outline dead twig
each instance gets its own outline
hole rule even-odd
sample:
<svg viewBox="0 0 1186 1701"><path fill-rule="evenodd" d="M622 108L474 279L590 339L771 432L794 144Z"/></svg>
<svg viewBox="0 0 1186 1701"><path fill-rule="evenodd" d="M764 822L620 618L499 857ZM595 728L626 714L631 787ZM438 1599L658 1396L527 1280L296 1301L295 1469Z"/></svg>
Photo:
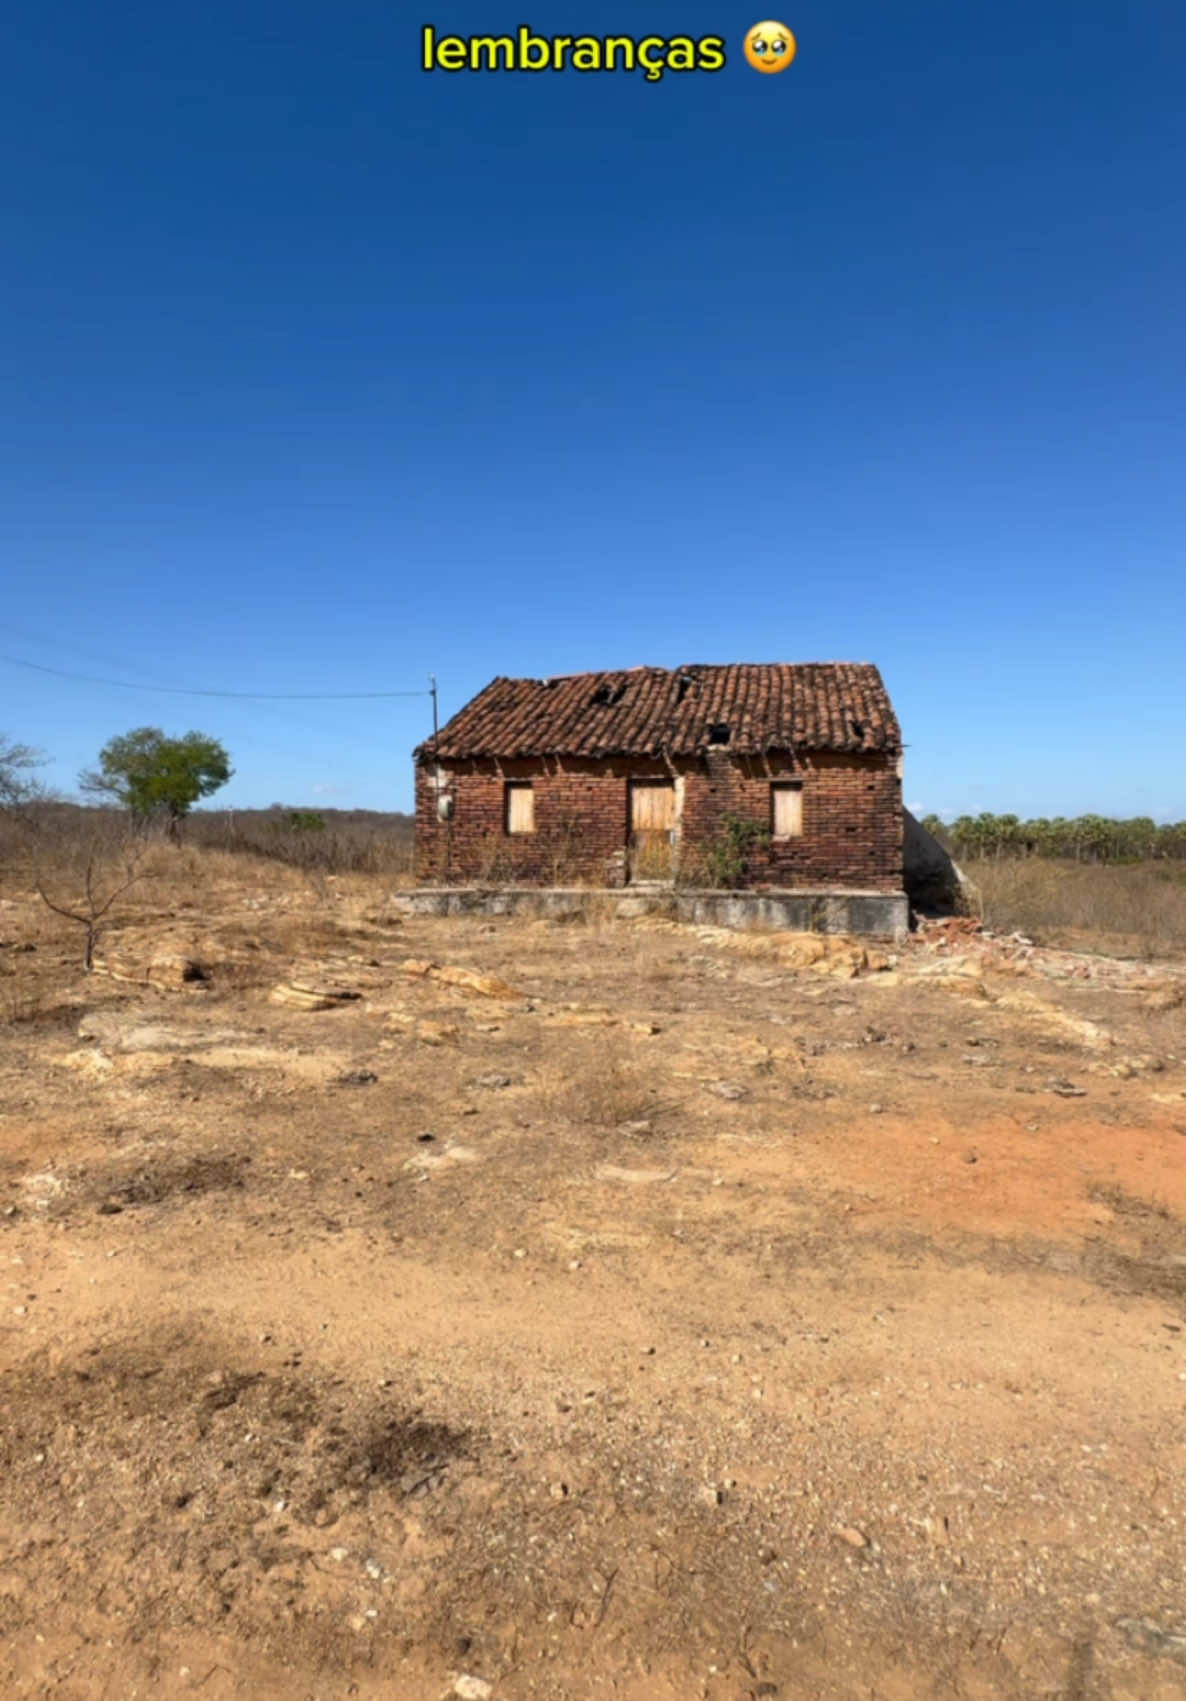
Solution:
<svg viewBox="0 0 1186 1701"><path fill-rule="evenodd" d="M40 874L36 875L35 886L41 899L53 913L76 922L85 928L84 969L86 973L92 972L95 948L103 921L117 900L139 881L150 877L142 867L145 847L140 843L131 847L124 859L123 877L105 894L97 888L97 851L93 845L89 848L84 879L85 907L80 909L58 901L49 895Z"/></svg>
<svg viewBox="0 0 1186 1701"><path fill-rule="evenodd" d="M620 1567L616 1567L611 1570L606 1578L598 1611L594 1619L592 1627L595 1630L599 1628L604 1620Z"/></svg>

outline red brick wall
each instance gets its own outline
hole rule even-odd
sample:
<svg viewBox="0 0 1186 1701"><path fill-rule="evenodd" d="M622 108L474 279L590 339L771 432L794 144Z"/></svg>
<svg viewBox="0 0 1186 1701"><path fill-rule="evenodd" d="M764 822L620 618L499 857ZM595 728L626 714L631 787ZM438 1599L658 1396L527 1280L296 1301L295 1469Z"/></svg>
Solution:
<svg viewBox="0 0 1186 1701"><path fill-rule="evenodd" d="M438 820L432 764L418 765L416 779L416 862L418 879L426 882L623 883L628 809L628 780L633 777L672 777L672 770L661 763L627 759L567 764L550 759L533 762L463 762L443 766L443 787L455 803L451 821ZM687 874L693 874L698 850L720 833L723 816L734 814L770 827L770 780L795 777L803 783L803 836L758 847L749 855L743 885L844 886L899 891L902 883L902 813L900 784L894 758L808 755L801 761L734 758L724 749L678 765L677 776L682 778L681 841ZM505 833L505 780L530 777L534 789L535 832L516 836Z"/></svg>
<svg viewBox="0 0 1186 1701"><path fill-rule="evenodd" d="M834 885L885 890L901 890L903 825L900 783L894 758L807 754L799 764L789 758L754 759L730 758L725 750L708 752L703 763L686 776L682 818L683 845L705 844L720 832L723 817L729 814L771 826L771 780L798 779L802 784L802 836L757 845L748 855L745 885L802 886Z"/></svg>
<svg viewBox="0 0 1186 1701"><path fill-rule="evenodd" d="M455 763L446 768L446 790L454 799L454 818L442 824L437 817L432 765L417 767L416 827L417 873L420 880L562 883L566 878L601 884L622 884L627 815L627 778L639 768L610 762L562 767L556 762L507 762ZM529 777L533 782L535 830L530 834L507 835L505 831L505 780ZM649 772L661 777L665 771L652 763Z"/></svg>

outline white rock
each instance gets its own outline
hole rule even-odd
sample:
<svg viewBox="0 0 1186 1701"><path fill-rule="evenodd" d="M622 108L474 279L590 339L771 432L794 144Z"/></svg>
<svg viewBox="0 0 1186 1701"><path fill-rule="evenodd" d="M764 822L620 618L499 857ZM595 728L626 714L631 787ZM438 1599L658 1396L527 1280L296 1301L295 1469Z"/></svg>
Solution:
<svg viewBox="0 0 1186 1701"><path fill-rule="evenodd" d="M493 1686L488 1682L476 1676L464 1674L456 1679L453 1690L454 1695L460 1701L488 1701L493 1694Z"/></svg>

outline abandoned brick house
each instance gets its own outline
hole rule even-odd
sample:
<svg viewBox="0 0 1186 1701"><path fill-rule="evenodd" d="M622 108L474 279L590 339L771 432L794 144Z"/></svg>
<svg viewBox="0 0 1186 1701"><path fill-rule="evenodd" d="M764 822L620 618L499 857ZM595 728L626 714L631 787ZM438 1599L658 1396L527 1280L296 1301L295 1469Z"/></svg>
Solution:
<svg viewBox="0 0 1186 1701"><path fill-rule="evenodd" d="M574 881L612 886L670 880L720 886L898 891L902 888L903 825L900 728L876 666L830 663L641 668L540 680L496 678L415 752L417 875L422 882L559 884Z"/></svg>

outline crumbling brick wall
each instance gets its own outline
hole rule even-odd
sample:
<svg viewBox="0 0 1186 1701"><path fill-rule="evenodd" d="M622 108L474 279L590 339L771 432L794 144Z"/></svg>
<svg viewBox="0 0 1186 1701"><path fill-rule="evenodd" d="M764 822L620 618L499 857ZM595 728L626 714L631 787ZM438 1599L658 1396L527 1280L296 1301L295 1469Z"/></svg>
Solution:
<svg viewBox="0 0 1186 1701"><path fill-rule="evenodd" d="M567 881L611 885L624 881L629 763L590 763L565 766L551 759L535 761L460 761L442 769L444 794L453 800L453 817L443 822L438 816L434 765L418 765L416 805L416 873L420 881L563 884ZM505 784L516 779L530 779L533 785L535 830L521 835L506 833Z"/></svg>
<svg viewBox="0 0 1186 1701"><path fill-rule="evenodd" d="M752 847L741 884L901 890L903 817L896 758L889 755L848 756L809 752L800 758L737 758L722 748L671 766L643 759L607 758L596 762L460 760L441 766L441 790L452 802L452 816L442 821L437 810L436 768L428 761L418 764L416 778L416 872L423 883L621 884L625 881L630 778L681 778L680 849L685 878L704 866L704 851L718 839L730 814L770 828L772 780L802 781L802 835ZM506 833L506 781L530 778L534 794L534 832Z"/></svg>
<svg viewBox="0 0 1186 1701"><path fill-rule="evenodd" d="M681 827L682 842L689 850L712 843L729 815L771 828L770 786L773 781L799 781L802 787L802 835L755 844L746 855L745 885L798 886L836 886L888 890L901 890L903 815L896 758L884 755L856 756L808 752L797 760L787 757L735 758L711 748L685 779Z"/></svg>

